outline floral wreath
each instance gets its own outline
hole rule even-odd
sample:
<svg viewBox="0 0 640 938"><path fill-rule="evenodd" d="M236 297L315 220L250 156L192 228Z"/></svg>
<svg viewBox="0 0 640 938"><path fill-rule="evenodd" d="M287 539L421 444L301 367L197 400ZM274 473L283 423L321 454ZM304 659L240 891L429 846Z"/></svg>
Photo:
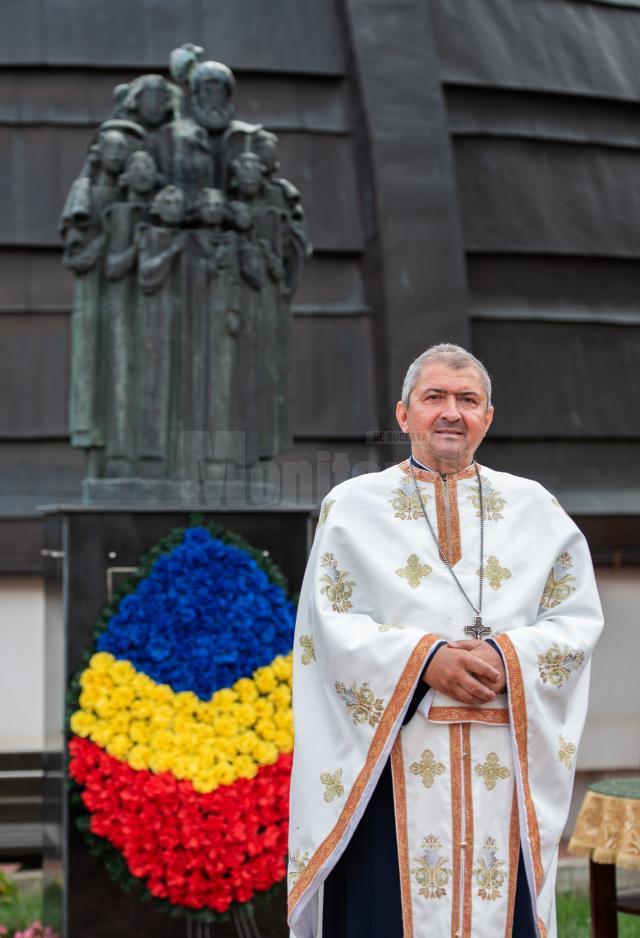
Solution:
<svg viewBox="0 0 640 938"><path fill-rule="evenodd" d="M191 527L174 530L150 551L101 615L81 670L71 683L69 693L69 772L79 813L77 821L92 852L98 854L115 880L173 914L194 914L207 920L227 919L229 908L269 894L286 875L289 784L293 744L291 701L291 652L295 615L284 576L268 556L222 528L195 518Z"/></svg>

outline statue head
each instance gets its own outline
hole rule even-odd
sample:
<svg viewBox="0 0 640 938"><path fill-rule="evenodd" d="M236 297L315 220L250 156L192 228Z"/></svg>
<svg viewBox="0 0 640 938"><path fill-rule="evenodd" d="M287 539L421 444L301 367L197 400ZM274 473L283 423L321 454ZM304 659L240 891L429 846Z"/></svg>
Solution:
<svg viewBox="0 0 640 938"><path fill-rule="evenodd" d="M192 69L189 76L189 86L191 94L191 107L193 116L197 122L209 130L221 132L229 125L233 116L233 110L231 99L235 86L235 79L230 69L222 63L211 61L199 62Z"/></svg>
<svg viewBox="0 0 640 938"><path fill-rule="evenodd" d="M252 141L254 152L258 155L262 162L267 175L271 175L279 169L278 139L276 135L266 130L261 130L253 136Z"/></svg>
<svg viewBox="0 0 640 938"><path fill-rule="evenodd" d="M169 58L169 66L170 72L173 78L178 85L183 86L187 84L191 70L197 62L203 61L204 53L204 48L190 43L184 43L183 45L171 51Z"/></svg>
<svg viewBox="0 0 640 938"><path fill-rule="evenodd" d="M136 150L127 159L125 172L119 181L135 193L142 195L148 195L155 187L157 176L157 168L153 156L145 150Z"/></svg>
<svg viewBox="0 0 640 938"><path fill-rule="evenodd" d="M247 151L242 153L231 161L231 185L242 195L249 198L254 197L260 192L263 186L265 167L259 156L253 152Z"/></svg>
<svg viewBox="0 0 640 938"><path fill-rule="evenodd" d="M213 227L221 225L225 217L226 211L226 201L224 193L221 190L213 188L205 188L201 190L199 201L199 214L201 219L204 224Z"/></svg>
<svg viewBox="0 0 640 938"><path fill-rule="evenodd" d="M174 185L168 185L159 191L152 202L150 213L153 220L163 222L167 225L178 225L183 220L185 213L185 196L183 190Z"/></svg>
<svg viewBox="0 0 640 938"><path fill-rule="evenodd" d="M126 117L126 100L131 86L127 83L123 83L115 86L112 93L114 105L113 108L112 117L121 119Z"/></svg>
<svg viewBox="0 0 640 938"><path fill-rule="evenodd" d="M131 83L126 100L126 107L130 117L148 128L158 127L172 117L173 109L173 103L171 89L168 83L161 75L149 74L136 79Z"/></svg>
<svg viewBox="0 0 640 938"><path fill-rule="evenodd" d="M122 172L128 151L128 146L127 139L121 131L113 129L108 129L100 132L98 137L97 152L101 166L111 175L115 176Z"/></svg>

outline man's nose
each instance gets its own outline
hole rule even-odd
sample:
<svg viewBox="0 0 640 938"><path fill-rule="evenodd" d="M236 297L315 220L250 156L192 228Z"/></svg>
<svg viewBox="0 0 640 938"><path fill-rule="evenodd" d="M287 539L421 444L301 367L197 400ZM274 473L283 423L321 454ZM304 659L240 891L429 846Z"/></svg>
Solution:
<svg viewBox="0 0 640 938"><path fill-rule="evenodd" d="M451 422L453 422L460 419L460 414L457 406L457 402L455 396L451 395L447 397L441 416Z"/></svg>

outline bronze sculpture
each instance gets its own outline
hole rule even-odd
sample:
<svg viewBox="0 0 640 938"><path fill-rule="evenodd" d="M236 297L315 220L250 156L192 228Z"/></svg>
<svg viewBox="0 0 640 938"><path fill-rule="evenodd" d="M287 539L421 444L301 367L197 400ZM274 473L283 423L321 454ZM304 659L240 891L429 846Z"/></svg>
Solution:
<svg viewBox="0 0 640 938"><path fill-rule="evenodd" d="M200 478L239 477L258 460L268 458L289 448L291 299L309 249L299 191L287 180L278 178L278 138L261 127L234 120L232 99L236 79L224 64L205 60L203 49L187 43L170 54L171 82L159 75L144 75L114 89L114 109L90 144L86 161L67 198L60 225L64 246L64 263L75 275L72 323L71 440L88 454L85 494L88 498L167 499L188 491L191 468L185 465L185 441L191 434L206 438L206 452L199 454Z"/></svg>

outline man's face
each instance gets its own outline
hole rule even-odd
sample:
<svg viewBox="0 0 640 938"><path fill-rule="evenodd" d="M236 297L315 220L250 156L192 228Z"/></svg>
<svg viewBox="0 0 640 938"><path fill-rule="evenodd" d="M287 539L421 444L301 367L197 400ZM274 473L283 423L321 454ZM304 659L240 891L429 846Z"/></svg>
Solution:
<svg viewBox="0 0 640 938"><path fill-rule="evenodd" d="M400 401L396 409L396 416L402 430L411 435L413 453L418 460L436 471L453 472L464 468L472 461L474 453L488 430L493 418L493 406L487 407L487 399L478 370L473 366L460 370L451 369L444 362L434 361L424 366L411 394L408 408Z"/></svg>

